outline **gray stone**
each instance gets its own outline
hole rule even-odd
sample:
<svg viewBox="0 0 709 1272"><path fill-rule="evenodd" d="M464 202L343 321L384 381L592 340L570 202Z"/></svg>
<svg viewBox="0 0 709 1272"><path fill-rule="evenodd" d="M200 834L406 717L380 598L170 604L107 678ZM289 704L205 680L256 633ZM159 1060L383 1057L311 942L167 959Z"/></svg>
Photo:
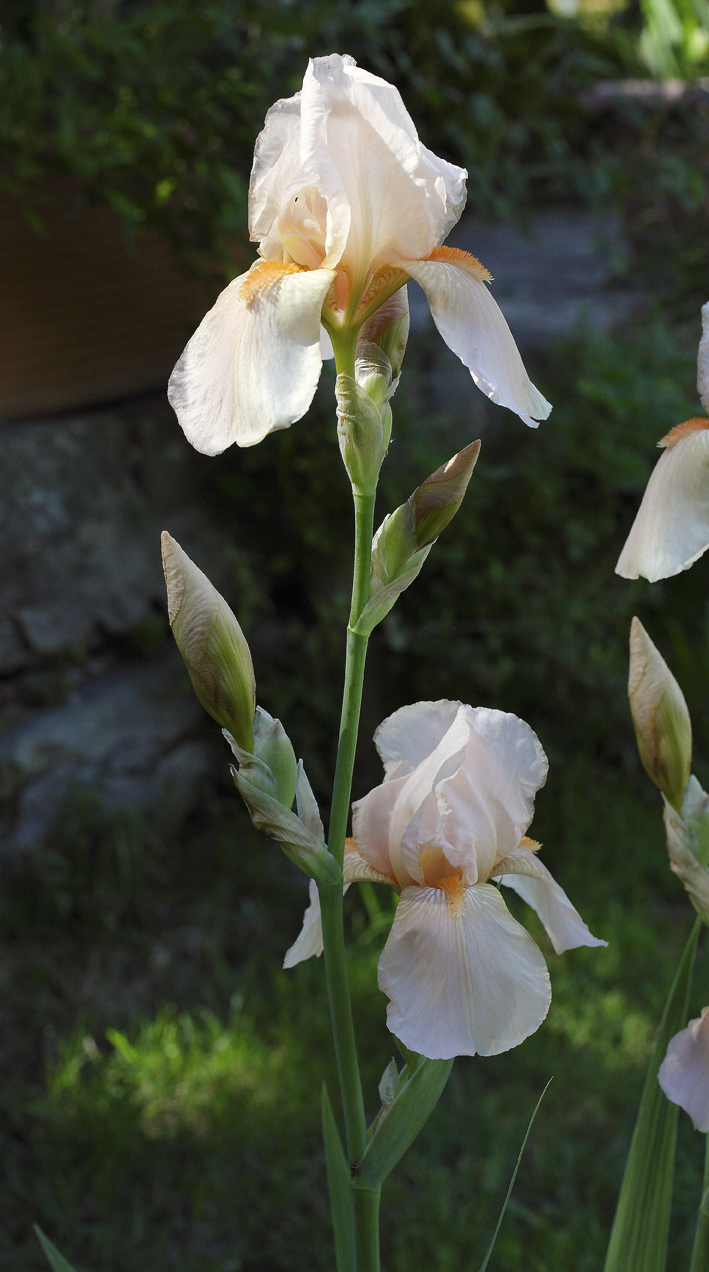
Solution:
<svg viewBox="0 0 709 1272"><path fill-rule="evenodd" d="M160 807L163 818L173 820L188 810L205 774L214 765L215 749L195 735L205 716L193 693L178 655L171 650L147 662L123 667L94 683L86 685L65 707L34 713L0 740L0 790L7 813L0 853L12 854L44 838L51 829L72 783L90 787L108 808L128 807L146 812ZM229 760L225 747L224 764Z"/></svg>

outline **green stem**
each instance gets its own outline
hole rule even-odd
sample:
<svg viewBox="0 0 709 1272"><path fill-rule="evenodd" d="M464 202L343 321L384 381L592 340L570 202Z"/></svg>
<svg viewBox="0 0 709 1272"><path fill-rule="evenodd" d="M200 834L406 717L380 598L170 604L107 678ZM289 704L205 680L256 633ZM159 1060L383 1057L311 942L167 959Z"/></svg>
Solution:
<svg viewBox="0 0 709 1272"><path fill-rule="evenodd" d="M705 1161L702 1196L699 1208L692 1256L690 1268L690 1272L709 1272L709 1134L706 1138Z"/></svg>
<svg viewBox="0 0 709 1272"><path fill-rule="evenodd" d="M357 1264L359 1272L380 1272L379 1214L380 1200L380 1190L372 1192L357 1189L353 1190L356 1240Z"/></svg>
<svg viewBox="0 0 709 1272"><path fill-rule="evenodd" d="M368 599L373 529L374 497L355 494L355 557L350 624L348 628L344 691L330 822L329 849L341 865L343 860L360 711L367 644L367 639L354 633L352 628ZM347 1151L350 1164L356 1164L363 1155L366 1144L366 1123L350 996L344 935L342 889L329 887L320 890L325 965L329 1003L345 1124ZM355 1198L355 1225L358 1254L358 1272L378 1272L378 1199L375 1209L370 1201L362 1208Z"/></svg>

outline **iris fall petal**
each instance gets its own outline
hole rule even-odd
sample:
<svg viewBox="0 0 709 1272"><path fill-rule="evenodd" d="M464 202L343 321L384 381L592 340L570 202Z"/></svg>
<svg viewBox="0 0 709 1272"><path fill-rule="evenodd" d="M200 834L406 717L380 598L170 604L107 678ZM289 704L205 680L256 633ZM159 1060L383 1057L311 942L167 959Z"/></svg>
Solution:
<svg viewBox="0 0 709 1272"><path fill-rule="evenodd" d="M547 868L529 848L520 847L508 855L493 873L503 885L510 887L529 905L536 911L550 938L556 954L582 946L606 946L607 942L593 936L563 890L556 882Z"/></svg>
<svg viewBox="0 0 709 1272"><path fill-rule="evenodd" d="M217 455L233 442L246 447L261 441L268 433L288 426L308 411L321 371L320 318L323 301L334 276L330 270L302 270L275 262L261 262L235 280L223 291L192 337L171 375L168 396L187 438L196 449L208 455Z"/></svg>
<svg viewBox="0 0 709 1272"><path fill-rule="evenodd" d="M379 986L390 1000L387 1016L388 1027L407 1047L430 1058L446 1059L461 1054L494 1055L516 1046L537 1029L547 1014L551 998L549 977L544 958L529 934L512 918L495 886L482 884L464 889L464 897L453 905L442 888L409 887L403 892L389 938L379 962Z"/></svg>
<svg viewBox="0 0 709 1272"><path fill-rule="evenodd" d="M634 579L641 576L652 582L675 575L688 568L709 548L709 420L692 420L672 431L667 440L667 448L660 458L650 478L639 510L616 567L616 573L626 578Z"/></svg>
<svg viewBox="0 0 709 1272"><path fill-rule="evenodd" d="M486 283L487 272L471 257L461 261L467 254L443 247L438 260L398 260L394 263L419 283L427 297L435 324L446 343L470 371L475 383L490 400L515 412L527 425L534 427L549 415L552 407L530 381L510 330Z"/></svg>

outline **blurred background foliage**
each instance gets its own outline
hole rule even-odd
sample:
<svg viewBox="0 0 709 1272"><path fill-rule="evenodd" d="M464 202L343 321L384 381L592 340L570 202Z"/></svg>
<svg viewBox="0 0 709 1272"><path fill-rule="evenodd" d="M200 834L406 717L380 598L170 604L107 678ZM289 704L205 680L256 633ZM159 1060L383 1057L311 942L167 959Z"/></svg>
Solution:
<svg viewBox="0 0 709 1272"><path fill-rule="evenodd" d="M684 686L695 721L698 776L708 780L709 562L655 587L617 579L612 570L655 459L657 438L698 409L694 384L699 304L707 298L707 95L699 77L709 72L706 0L573 0L544 7L535 0L251 3L49 3L3 0L0 27L0 179L42 233L42 177L57 172L78 178L89 198L118 209L130 234L152 224L164 230L185 266L218 285L252 258L244 230L251 149L269 103L297 89L307 55L340 49L398 84L427 144L470 168L469 203L481 217L529 220L540 203L561 199L619 213L629 251L620 267L648 296L641 316L609 335L587 330L529 360L535 380L556 405L550 421L534 433L472 393L463 420L426 408L426 357L414 341L394 405L395 439L381 479L381 516L471 437L483 435L483 451L462 510L372 643L355 795L381 777L371 738L376 723L403 702L442 695L516 711L537 729L553 765L533 826L548 863L609 949L551 957L555 996L548 1024L521 1048L496 1060L459 1061L438 1113L392 1180L385 1198L385 1265L389 1271L476 1269L487 1244L529 1115L548 1076L556 1075L537 1122L493 1264L503 1272L593 1272L601 1263L652 1030L692 916L666 864L658 798L638 767L625 693L629 617L638 611ZM199 812L169 836L127 814L110 815L83 789L72 792L50 843L5 871L0 901L4 1030L0 1052L0 1141L6 1177L0 1197L0 1260L14 1272L43 1267L29 1224L36 1219L82 1272L128 1272L138 1266L194 1272L284 1272L332 1268L316 1097L319 1081L334 1082L320 964L280 972L282 955L298 931L306 891L292 867L252 831L224 774L216 773ZM251 450L196 460L205 498L234 533L231 599L254 643L260 703L283 719L323 802L332 768L349 566L349 495L333 431L329 374L306 421ZM356 1008L363 1031L369 1101L392 1050L373 970L392 911L372 887L348 898ZM701 1169L700 1145L685 1118L670 1267L685 1263ZM608 96L598 85L656 76L657 94ZM661 96L668 75L697 80L679 97ZM694 1008L709 999L709 978L701 958Z"/></svg>

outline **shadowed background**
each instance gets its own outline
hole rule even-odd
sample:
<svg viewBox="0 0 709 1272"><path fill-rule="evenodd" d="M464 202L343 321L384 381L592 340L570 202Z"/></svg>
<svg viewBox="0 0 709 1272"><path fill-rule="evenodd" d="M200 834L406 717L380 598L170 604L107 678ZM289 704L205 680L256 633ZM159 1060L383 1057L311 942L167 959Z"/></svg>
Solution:
<svg viewBox="0 0 709 1272"><path fill-rule="evenodd" d="M252 144L271 100L297 91L308 55L343 50L398 85L427 145L469 168L469 207L450 241L481 258L534 379L555 409L535 433L482 397L433 329L422 297L411 285L412 333L381 483L380 518L465 443L480 435L484 448L463 507L372 642L354 796L381 778L371 736L380 719L404 702L447 696L518 712L537 730L552 763L533 828L549 865L608 949L550 957L555 996L548 1023L519 1049L499 1059L459 1061L438 1112L385 1190L384 1262L389 1272L480 1266L529 1115L548 1076L556 1075L539 1117L493 1263L502 1272L593 1272L601 1263L653 1027L692 916L666 864L658 796L638 767L625 693L629 618L637 610L683 684L695 722L698 777L706 781L707 565L654 587L619 580L612 571L665 431L699 410L694 383L700 305L707 297L708 25L703 7L681 8L663 36L658 11L584 1L563 11L531 4L220 4L4 4L0 64L0 414L2 569L0 577L0 932L0 1125L5 1173L0 1200L0 1252L12 1272L44 1266L30 1227L37 1220L80 1271L145 1267L196 1272L271 1272L332 1266L317 1108L320 1081L334 1082L320 964L279 971L306 901L303 878L250 826L231 786L224 743L195 701L168 632L157 539L167 527L228 598L252 645L260 704L283 720L327 812L349 591L350 495L336 445L330 367L308 418L250 450L206 460L187 447L163 392L173 361L221 285L254 258L244 230ZM377 1080L392 1054L374 969L391 915L386 898L366 887L349 898L356 1008L363 1030L369 1110L375 1112ZM702 1146L683 1118L671 1267L686 1261ZM707 1002L709 984L700 953L695 1007ZM519 912L548 954L538 923Z"/></svg>

